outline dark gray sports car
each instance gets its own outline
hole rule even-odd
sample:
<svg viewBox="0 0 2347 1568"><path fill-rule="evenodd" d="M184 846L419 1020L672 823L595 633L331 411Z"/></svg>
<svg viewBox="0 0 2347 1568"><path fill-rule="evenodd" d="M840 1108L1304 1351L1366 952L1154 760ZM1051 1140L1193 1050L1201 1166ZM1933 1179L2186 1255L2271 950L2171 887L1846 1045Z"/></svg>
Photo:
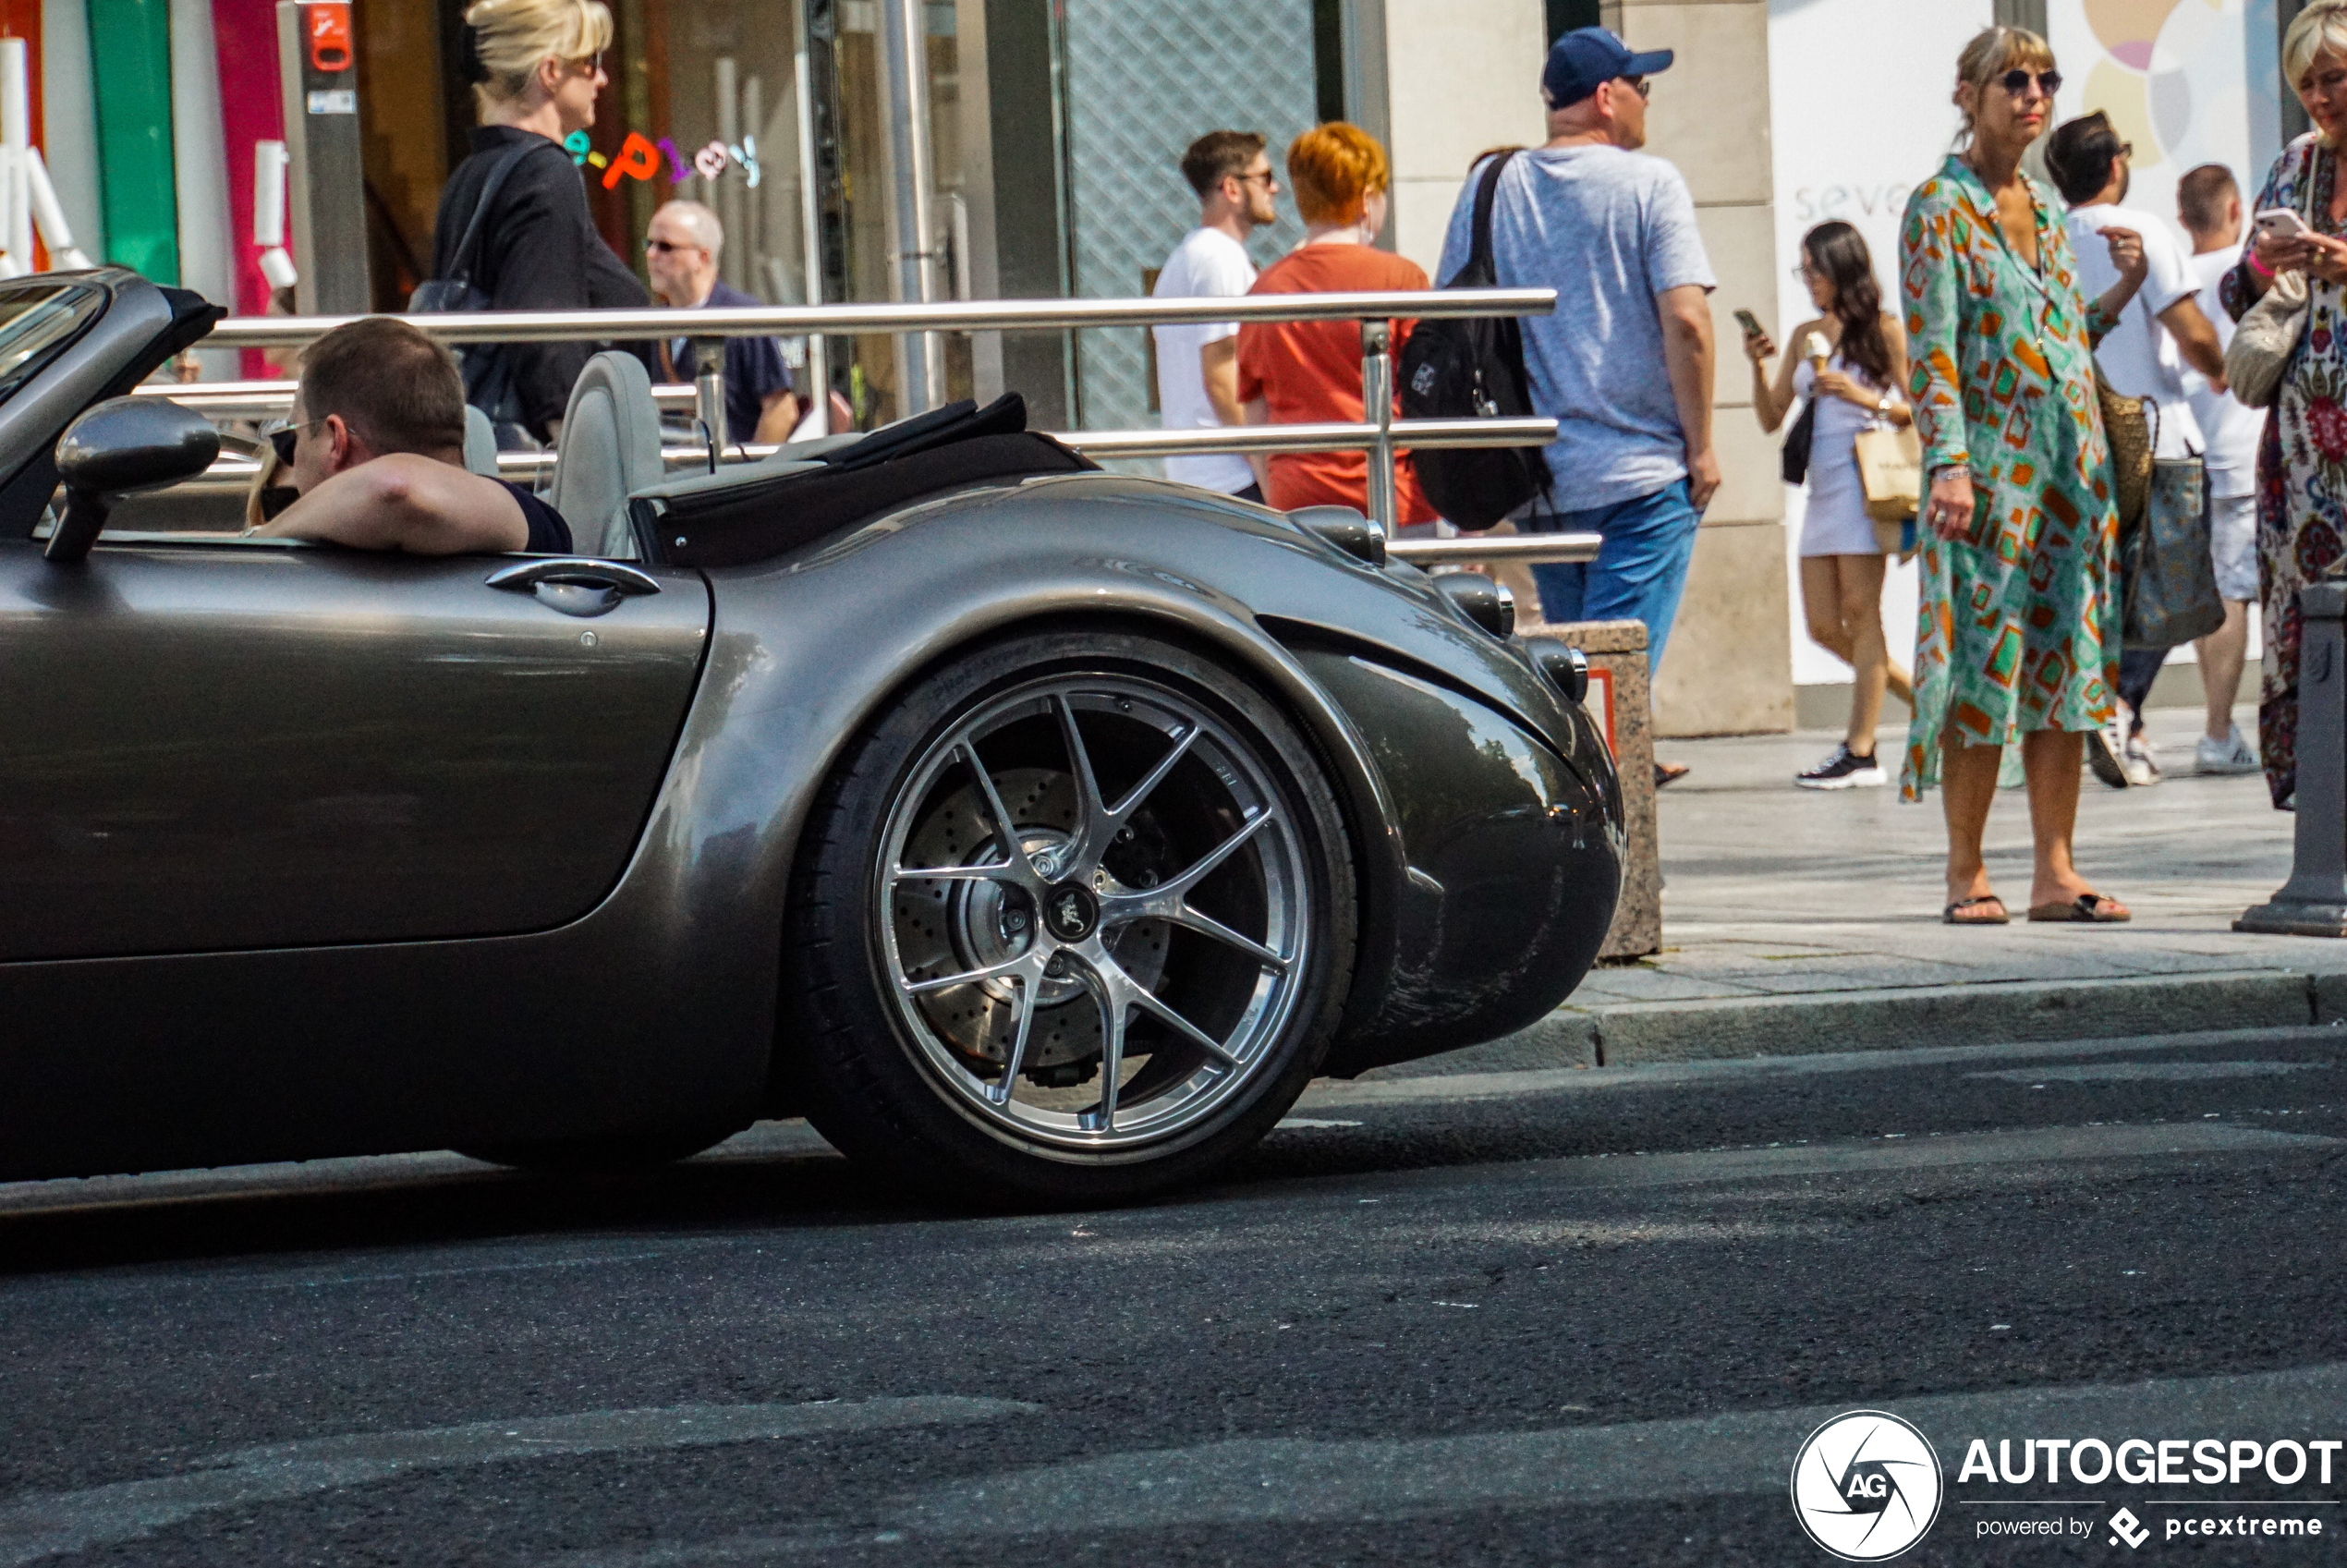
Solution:
<svg viewBox="0 0 2347 1568"><path fill-rule="evenodd" d="M203 470L218 446L211 426L165 399L123 396L217 318L201 300L112 270L0 284L0 1179L454 1147L517 1164L573 1166L681 1157L762 1116L801 1114L867 1168L969 1201L1113 1201L1200 1175L1262 1136L1316 1074L1344 1075L1501 1036L1568 994L1596 956L1619 884L1621 798L1570 649L1515 638L1488 582L1393 565L1356 516L1280 513L1165 482L1103 472L1024 423L1010 399L638 491L591 557L410 558L189 531L169 494L116 504Z"/></svg>

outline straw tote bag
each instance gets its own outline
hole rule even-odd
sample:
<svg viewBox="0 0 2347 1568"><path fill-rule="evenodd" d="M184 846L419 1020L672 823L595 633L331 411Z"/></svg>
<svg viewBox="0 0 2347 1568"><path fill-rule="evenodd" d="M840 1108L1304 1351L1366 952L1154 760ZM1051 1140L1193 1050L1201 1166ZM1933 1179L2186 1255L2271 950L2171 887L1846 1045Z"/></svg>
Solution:
<svg viewBox="0 0 2347 1568"><path fill-rule="evenodd" d="M2098 360L2094 367L2096 394L2102 419L2113 476L2120 537L2130 537L2143 518L2150 492L2153 467L2154 435L2146 398L2125 396L2110 386Z"/></svg>

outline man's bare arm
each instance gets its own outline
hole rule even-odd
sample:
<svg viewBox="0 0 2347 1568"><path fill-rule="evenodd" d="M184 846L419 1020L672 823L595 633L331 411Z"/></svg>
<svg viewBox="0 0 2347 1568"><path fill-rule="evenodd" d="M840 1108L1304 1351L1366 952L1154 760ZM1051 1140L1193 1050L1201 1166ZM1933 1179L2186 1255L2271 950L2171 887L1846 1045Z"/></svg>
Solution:
<svg viewBox="0 0 2347 1568"><path fill-rule="evenodd" d="M785 389L767 394L762 401L760 416L751 440L759 444L779 444L787 443L800 418L800 404L795 392Z"/></svg>
<svg viewBox="0 0 2347 1568"><path fill-rule="evenodd" d="M2222 348L2213 327L2193 297L2181 298L2158 316L2161 323L2174 338L2186 363L2209 380L2213 391L2225 391Z"/></svg>
<svg viewBox="0 0 2347 1568"><path fill-rule="evenodd" d="M1271 423L1267 398L1258 397L1240 407L1241 419L1235 422L1252 426ZM1258 485L1269 496L1270 455L1262 453L1248 453L1244 455L1255 475Z"/></svg>
<svg viewBox="0 0 2347 1568"><path fill-rule="evenodd" d="M376 458L326 479L255 532L260 535L330 541L361 549L439 555L517 552L528 544L528 526L518 503L504 485L445 462L410 454L397 454Z"/></svg>
<svg viewBox="0 0 2347 1568"><path fill-rule="evenodd" d="M1201 346L1198 352L1205 391L1219 422L1228 427L1247 423L1237 394L1237 336L1234 334Z"/></svg>
<svg viewBox="0 0 2347 1568"><path fill-rule="evenodd" d="M1689 285L1665 289L1655 297L1662 327L1667 370L1685 444L1690 502L1700 514L1721 483L1721 469L1712 441L1713 342L1710 316L1703 286Z"/></svg>

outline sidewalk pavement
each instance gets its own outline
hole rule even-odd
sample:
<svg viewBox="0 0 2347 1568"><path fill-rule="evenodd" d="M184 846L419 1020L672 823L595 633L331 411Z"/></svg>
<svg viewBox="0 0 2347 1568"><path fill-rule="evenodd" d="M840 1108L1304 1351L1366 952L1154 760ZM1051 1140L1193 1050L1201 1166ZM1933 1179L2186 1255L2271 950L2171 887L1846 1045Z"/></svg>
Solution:
<svg viewBox="0 0 2347 1568"><path fill-rule="evenodd" d="M1904 726L1884 728L1879 742L1893 780L1886 788L1815 793L1790 782L1840 740L1839 733L1658 742L1658 755L1693 769L1659 799L1664 930L1659 956L1599 969L1549 1019L1507 1039L1383 1071L1378 1076L2131 1035L2347 1021L2347 942L2233 933L2231 919L2268 896L2289 876L2293 818L2270 809L2262 776L2195 777L2191 770L2198 711L2163 709L2147 717L2166 775L2157 786L2114 791L2085 777L2075 850L2082 873L2134 911L2132 924L2098 927L2025 922L2031 860L2026 797L2020 789L2000 792L1989 820L1988 861L1993 882L2015 913L2009 927L1957 929L1942 924L1944 839L1938 792L1917 806L1899 801L1894 760L1904 747Z"/></svg>

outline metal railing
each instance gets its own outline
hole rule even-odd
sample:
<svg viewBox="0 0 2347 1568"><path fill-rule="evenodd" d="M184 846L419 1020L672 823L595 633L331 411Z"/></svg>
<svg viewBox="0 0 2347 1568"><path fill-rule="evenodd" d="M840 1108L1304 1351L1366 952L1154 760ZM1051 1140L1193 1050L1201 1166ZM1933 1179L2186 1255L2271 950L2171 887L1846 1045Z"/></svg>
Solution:
<svg viewBox="0 0 2347 1568"><path fill-rule="evenodd" d="M777 448L727 440L721 346L727 337L1070 330L1193 322L1357 321L1361 326L1366 421L1192 429L1055 432L1055 439L1094 459L1362 449L1370 454L1368 515L1391 537L1395 518L1393 456L1400 450L1537 445L1555 439L1555 420L1545 419L1394 420L1390 322L1549 313L1555 306L1552 289L1494 289L1264 295L1234 298L958 301L938 303L618 310L435 313L401 318L435 339L456 345L588 340L608 342L689 338L705 371L692 383L657 385L653 399L665 411L687 411L710 435L709 444L666 447L663 456L672 469L709 464L713 451L728 460L761 460ZM1587 561L1596 555L1596 535L1549 535L1514 538L1392 541L1393 555L1428 564L1480 561ZM280 417L292 406L293 382L150 383L140 394L166 396L216 419ZM218 322L202 342L205 348L301 346L357 316L235 318ZM517 480L540 477L557 461L553 452L500 453L499 472ZM225 456L197 486L213 491L248 483L259 465L249 458Z"/></svg>

